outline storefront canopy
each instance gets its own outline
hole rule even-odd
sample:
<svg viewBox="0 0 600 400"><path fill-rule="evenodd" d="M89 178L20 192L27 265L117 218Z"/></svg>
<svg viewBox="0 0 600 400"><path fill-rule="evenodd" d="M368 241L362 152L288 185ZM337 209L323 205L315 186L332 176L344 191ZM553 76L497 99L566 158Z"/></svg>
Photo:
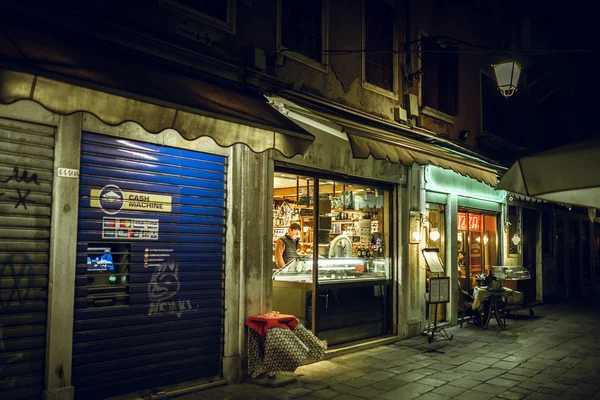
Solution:
<svg viewBox="0 0 600 400"><path fill-rule="evenodd" d="M407 137L409 132L404 132L396 127L381 126L337 113L304 101L300 97L287 93L280 93L281 97L309 109L315 113L341 126L349 141L355 158L367 158L371 155L376 159L387 160L408 166L413 164L426 165L430 164L443 168L452 170L460 174L488 184L494 188L497 184L497 168L501 168L476 157L413 138Z"/></svg>
<svg viewBox="0 0 600 400"><path fill-rule="evenodd" d="M597 172L600 168L600 139L595 138L546 151L532 155L519 158L502 178L497 188L553 202L597 208L600 208L600 179Z"/></svg>
<svg viewBox="0 0 600 400"><path fill-rule="evenodd" d="M207 135L223 148L238 143L247 144L255 153L275 148L287 157L305 153L314 139L312 135L272 108L264 97L248 90L209 83L192 76L183 74L168 66L159 66L156 60L141 59L138 55L97 43L88 38L73 38L73 34L55 31L33 31L4 22L0 39L0 103L9 104L21 100L31 100L58 114L66 115L81 111L91 113L107 124L118 125L127 121L137 122L149 132L157 133L169 128L177 130L185 139L192 140Z"/></svg>

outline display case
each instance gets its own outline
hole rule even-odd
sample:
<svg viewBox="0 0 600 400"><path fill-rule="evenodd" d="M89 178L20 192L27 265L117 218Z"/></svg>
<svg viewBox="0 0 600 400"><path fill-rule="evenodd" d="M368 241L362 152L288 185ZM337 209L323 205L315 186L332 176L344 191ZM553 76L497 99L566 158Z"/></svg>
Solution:
<svg viewBox="0 0 600 400"><path fill-rule="evenodd" d="M345 258L320 258L318 261L318 276L319 284L337 283L344 282L360 282L376 280L386 280L389 276L389 268L386 259L382 258L367 258L347 257ZM312 284L313 280L313 259L309 257L305 257L292 262L285 267L273 273L274 285L278 282L295 282Z"/></svg>
<svg viewBox="0 0 600 400"><path fill-rule="evenodd" d="M531 279L529 271L525 268L521 266L493 266L493 274L497 279L502 280L527 280Z"/></svg>

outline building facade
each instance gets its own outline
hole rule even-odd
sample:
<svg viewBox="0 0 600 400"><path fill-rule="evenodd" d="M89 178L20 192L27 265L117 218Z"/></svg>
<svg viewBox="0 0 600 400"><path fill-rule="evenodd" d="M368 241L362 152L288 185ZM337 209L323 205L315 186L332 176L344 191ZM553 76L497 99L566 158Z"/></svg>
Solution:
<svg viewBox="0 0 600 400"><path fill-rule="evenodd" d="M0 86L0 168L2 301L0 391L9 398L94 398L154 390L176 393L245 379L246 317L274 310L295 315L336 350L360 340L362 348L421 334L431 318L425 298L429 277L422 254L424 248L437 248L450 280L450 301L439 316L456 324L458 286L471 286L475 275L521 259L509 257L507 224L510 208L507 194L492 189L505 168L476 151L482 118L480 97L482 76L491 73L486 55L464 56L453 47L474 34L485 38L487 33L457 30L431 17L421 3L384 1L345 2L326 0L306 3L230 0L192 8L187 1L162 0L140 8L133 4L32 3L27 5L3 5ZM281 271L274 267L274 243L295 221L301 225L302 261ZM470 270L461 272L457 256L468 247ZM464 11L453 9L445 11L464 19ZM535 266L536 278L544 275L541 262Z"/></svg>

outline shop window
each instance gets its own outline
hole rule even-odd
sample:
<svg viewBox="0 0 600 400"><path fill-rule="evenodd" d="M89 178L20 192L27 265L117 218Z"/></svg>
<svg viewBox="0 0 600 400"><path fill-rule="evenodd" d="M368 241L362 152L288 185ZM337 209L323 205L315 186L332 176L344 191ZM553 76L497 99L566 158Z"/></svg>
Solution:
<svg viewBox="0 0 600 400"><path fill-rule="evenodd" d="M212 25L223 29L231 33L235 33L235 0L225 0L221 1L207 0L160 0L160 5L176 10L185 15L208 23Z"/></svg>
<svg viewBox="0 0 600 400"><path fill-rule="evenodd" d="M521 247L521 228L519 210L516 206L508 205L508 252L509 256L513 256L522 254Z"/></svg>
<svg viewBox="0 0 600 400"><path fill-rule="evenodd" d="M327 26L326 22L327 18L327 0L309 0L300 2L296 1L291 1L279 0L278 4L280 12L279 27L279 42L282 47L294 53L286 52L286 55L298 60L298 58L293 56L293 53L305 57L309 60L315 61L319 64L325 64L323 51L326 46ZM302 58L298 61L305 61Z"/></svg>
<svg viewBox="0 0 600 400"><path fill-rule="evenodd" d="M394 14L395 16L394 7L384 0L370 0L364 2L364 27L364 48L366 49L364 59L365 82L390 92L394 92Z"/></svg>
<svg viewBox="0 0 600 400"><path fill-rule="evenodd" d="M487 275L491 272L494 265L498 265L498 241L497 216L474 212L459 212L457 216L458 240L458 256L459 278L462 288L471 288L476 285L478 280Z"/></svg>
<svg viewBox="0 0 600 400"><path fill-rule="evenodd" d="M543 211L542 214L542 249L544 254L550 255L554 255L554 244L555 240L554 229L554 219L553 215L551 211Z"/></svg>
<svg viewBox="0 0 600 400"><path fill-rule="evenodd" d="M421 51L421 60L423 73L422 94L422 102L423 106L431 108L451 116L458 115L458 54L454 45L442 43L435 37L423 37Z"/></svg>
<svg viewBox="0 0 600 400"><path fill-rule="evenodd" d="M337 344L390 333L391 282L388 247L391 239L389 223L390 191L380 187L308 176L295 175L287 172L275 172L273 207L273 308L280 312L297 316L301 322L330 344ZM299 242L297 246L297 257L292 257L288 252L282 265L277 253L279 239L288 233L292 227L299 227Z"/></svg>

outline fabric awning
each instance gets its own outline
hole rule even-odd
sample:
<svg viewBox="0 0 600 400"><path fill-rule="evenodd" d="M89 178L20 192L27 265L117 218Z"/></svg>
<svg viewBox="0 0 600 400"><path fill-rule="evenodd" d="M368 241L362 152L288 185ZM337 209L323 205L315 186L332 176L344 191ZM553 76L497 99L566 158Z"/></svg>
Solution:
<svg viewBox="0 0 600 400"><path fill-rule="evenodd" d="M367 158L370 154L376 159L387 159L395 163L400 163L408 166L413 164L426 165L430 164L443 168L452 170L460 174L488 184L494 188L498 183L496 171L478 164L448 150L407 138L398 137L390 133L377 139L366 137L368 135L373 137L371 130L367 133L357 131L353 129L348 129L348 135L354 158Z"/></svg>
<svg viewBox="0 0 600 400"><path fill-rule="evenodd" d="M287 157L305 153L314 139L312 135L272 108L263 96L246 89L214 84L178 71L173 67L159 65L157 60L142 59L140 55L100 43L90 38L73 37L73 33L55 31L31 30L3 21L0 42L0 103L7 104L26 99L37 102L52 112L65 115L81 111L89 112L107 124L118 125L126 121L135 121L150 132L157 133L169 128L177 130L185 139L192 140L202 136L209 136L223 148L237 143L247 144L255 153L275 148Z"/></svg>
<svg viewBox="0 0 600 400"><path fill-rule="evenodd" d="M498 183L496 166L476 157L433 144L424 142L407 136L409 134L396 127L381 126L363 118L352 118L348 115L342 115L342 112L336 112L310 102L298 95L285 92L278 95L283 98L309 109L313 112L332 121L341 126L347 135L355 158L367 158L371 155L376 159L387 160L408 166L414 163L421 165L431 164L443 168L452 170L460 174L488 184L494 188Z"/></svg>

